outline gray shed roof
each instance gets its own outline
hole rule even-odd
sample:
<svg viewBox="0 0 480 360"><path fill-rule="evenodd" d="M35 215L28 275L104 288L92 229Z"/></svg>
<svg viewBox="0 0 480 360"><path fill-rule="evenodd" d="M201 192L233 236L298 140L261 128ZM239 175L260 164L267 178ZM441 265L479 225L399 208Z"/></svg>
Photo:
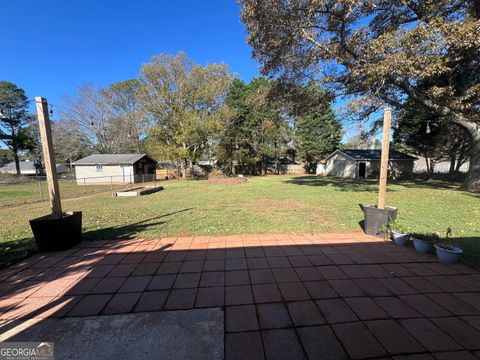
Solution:
<svg viewBox="0 0 480 360"><path fill-rule="evenodd" d="M146 157L152 161L157 162L146 154L94 154L78 160L71 164L75 166L82 165L133 165L141 159Z"/></svg>
<svg viewBox="0 0 480 360"><path fill-rule="evenodd" d="M340 152L351 158L355 160L381 160L381 150L373 149L368 150L352 149L344 149L342 150L338 150L332 154L327 158L329 158L335 154L336 152ZM389 160L416 160L417 158L401 152L394 150L389 150Z"/></svg>

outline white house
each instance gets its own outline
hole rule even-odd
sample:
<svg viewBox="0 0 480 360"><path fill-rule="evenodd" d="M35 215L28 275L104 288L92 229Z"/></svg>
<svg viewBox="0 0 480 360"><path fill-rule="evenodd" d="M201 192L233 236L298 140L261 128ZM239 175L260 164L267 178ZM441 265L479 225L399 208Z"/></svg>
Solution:
<svg viewBox="0 0 480 360"><path fill-rule="evenodd" d="M343 150L337 150L326 158L325 162L317 164L316 175L327 175L348 178L366 178L379 176L380 168L381 150L360 150L347 149ZM389 155L389 175L395 178L408 178L412 177L415 157L394 150L390 150Z"/></svg>
<svg viewBox="0 0 480 360"><path fill-rule="evenodd" d="M19 161L21 175L42 175L38 171L34 166L35 162L29 160ZM16 169L15 162L10 162L0 168L0 173L16 174ZM68 170L65 165L61 164L56 164L57 174L63 174L69 171Z"/></svg>
<svg viewBox="0 0 480 360"><path fill-rule="evenodd" d="M94 154L78 160L72 164L75 168L75 174L76 180L78 185L89 184L114 183L136 183L146 181L152 181L156 167L156 161L146 154Z"/></svg>

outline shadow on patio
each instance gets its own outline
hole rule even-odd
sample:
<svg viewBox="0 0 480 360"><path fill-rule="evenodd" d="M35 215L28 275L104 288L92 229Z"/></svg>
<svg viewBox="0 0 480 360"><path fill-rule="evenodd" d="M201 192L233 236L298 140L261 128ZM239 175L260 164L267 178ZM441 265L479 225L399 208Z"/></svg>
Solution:
<svg viewBox="0 0 480 360"><path fill-rule="evenodd" d="M432 255L421 255L408 248L399 247L360 233L344 234L274 234L144 240L86 241L76 248L60 253L37 254L0 272L1 341L33 341L25 336L48 318L77 317L194 309L221 308L225 313L225 357L246 359L290 357L317 359L327 355L331 358L375 358L396 355L437 353L451 359L452 351L462 351L465 356L478 355L480 332L480 274L461 264L448 266L438 263Z"/></svg>

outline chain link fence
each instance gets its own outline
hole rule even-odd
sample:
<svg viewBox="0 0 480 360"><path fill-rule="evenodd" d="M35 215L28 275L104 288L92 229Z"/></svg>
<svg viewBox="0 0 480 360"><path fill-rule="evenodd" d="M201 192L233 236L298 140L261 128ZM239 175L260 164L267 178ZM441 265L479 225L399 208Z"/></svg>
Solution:
<svg viewBox="0 0 480 360"><path fill-rule="evenodd" d="M114 192L135 187L146 186L158 186L159 178L154 174L145 174L135 175L131 174L129 175L117 175L81 178L65 177L60 177L59 182L60 194L62 199L68 199L98 193L103 193ZM47 181L46 176L16 177L11 176L0 179L0 207L10 207L45 201L49 200Z"/></svg>

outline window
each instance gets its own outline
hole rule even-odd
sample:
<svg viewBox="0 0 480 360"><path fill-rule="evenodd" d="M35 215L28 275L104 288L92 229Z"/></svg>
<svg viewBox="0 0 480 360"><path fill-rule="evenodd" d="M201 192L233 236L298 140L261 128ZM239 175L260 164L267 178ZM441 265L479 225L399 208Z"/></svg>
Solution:
<svg viewBox="0 0 480 360"><path fill-rule="evenodd" d="M98 172L102 172L102 165L96 165L96 171Z"/></svg>

